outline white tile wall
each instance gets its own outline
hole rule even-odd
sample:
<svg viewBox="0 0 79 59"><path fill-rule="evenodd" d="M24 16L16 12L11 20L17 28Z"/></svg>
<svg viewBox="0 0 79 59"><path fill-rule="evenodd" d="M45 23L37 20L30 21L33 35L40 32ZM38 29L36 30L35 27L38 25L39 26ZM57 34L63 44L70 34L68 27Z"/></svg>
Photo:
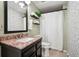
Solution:
<svg viewBox="0 0 79 59"><path fill-rule="evenodd" d="M72 1L74 2L69 2L68 7L68 14L69 28L69 38L70 36L69 43L69 52L70 56L77 57L78 56L79 58L79 2L77 1Z"/></svg>

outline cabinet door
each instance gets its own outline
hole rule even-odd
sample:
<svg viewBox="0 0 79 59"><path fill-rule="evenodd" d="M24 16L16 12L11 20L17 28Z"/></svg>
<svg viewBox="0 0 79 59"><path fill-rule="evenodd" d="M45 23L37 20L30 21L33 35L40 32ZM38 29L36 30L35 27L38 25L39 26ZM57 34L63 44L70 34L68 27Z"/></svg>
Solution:
<svg viewBox="0 0 79 59"><path fill-rule="evenodd" d="M36 48L38 49L41 45L41 40L39 43L38 41Z"/></svg>
<svg viewBox="0 0 79 59"><path fill-rule="evenodd" d="M41 57L42 55L42 50L41 45L40 47L37 51L37 57Z"/></svg>
<svg viewBox="0 0 79 59"><path fill-rule="evenodd" d="M23 57L29 57L34 53L36 49L35 50L35 46L32 47L27 50L27 48L25 52L24 50Z"/></svg>
<svg viewBox="0 0 79 59"><path fill-rule="evenodd" d="M30 56L32 57L36 57L36 53L35 52Z"/></svg>

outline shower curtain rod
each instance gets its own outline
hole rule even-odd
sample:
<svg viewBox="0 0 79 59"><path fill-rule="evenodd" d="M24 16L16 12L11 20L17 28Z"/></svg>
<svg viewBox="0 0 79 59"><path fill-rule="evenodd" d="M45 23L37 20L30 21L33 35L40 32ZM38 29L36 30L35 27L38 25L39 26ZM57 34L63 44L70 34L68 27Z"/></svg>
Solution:
<svg viewBox="0 0 79 59"><path fill-rule="evenodd" d="M67 8L63 9L55 10L54 11L44 12L42 14L53 12L62 11L63 10L67 10Z"/></svg>

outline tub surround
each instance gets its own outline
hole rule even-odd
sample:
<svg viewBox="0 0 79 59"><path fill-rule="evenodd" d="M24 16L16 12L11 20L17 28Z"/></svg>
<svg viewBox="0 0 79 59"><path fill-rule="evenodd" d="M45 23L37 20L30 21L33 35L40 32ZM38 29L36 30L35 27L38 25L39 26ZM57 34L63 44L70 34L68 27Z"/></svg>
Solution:
<svg viewBox="0 0 79 59"><path fill-rule="evenodd" d="M6 56L6 57L9 57L11 56L14 57L17 56L17 57L21 57L22 56L23 57L24 56L24 57L28 57L28 56L41 56L42 54L41 54L42 51L41 50L43 50L41 49L41 40L42 38L40 36L32 36L27 34L18 34L18 35L13 35L13 36L0 37L0 43L2 47L2 55L4 57ZM29 38L29 39L32 39L32 40L26 42L26 41L24 42L22 41L22 42L21 41L17 41L21 39L22 40L22 39L26 39L27 40ZM30 50L30 51L28 50L29 48L31 49L30 47L32 47L32 50ZM28 52L26 52L26 51L29 51L30 54L28 54ZM22 52L23 50L25 50L25 52ZM20 52L18 53L18 51ZM30 51L32 51L30 52ZM34 52L32 53L32 52ZM38 50L39 50L39 51ZM38 52L37 52L38 51ZM24 54L25 54L25 55Z"/></svg>

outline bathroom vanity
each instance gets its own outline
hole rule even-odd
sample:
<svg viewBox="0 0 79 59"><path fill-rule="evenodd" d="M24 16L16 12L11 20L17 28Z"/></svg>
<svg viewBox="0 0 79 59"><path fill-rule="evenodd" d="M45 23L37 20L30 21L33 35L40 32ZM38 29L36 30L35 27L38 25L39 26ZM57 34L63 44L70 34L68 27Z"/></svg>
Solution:
<svg viewBox="0 0 79 59"><path fill-rule="evenodd" d="M1 43L2 57L41 57L42 56L42 46L41 46L41 40L43 39L41 37L30 37L30 38L29 37L23 38L23 39L11 39L11 40L4 40L4 41L1 41L0 45ZM27 39L24 41L24 39ZM32 39L32 40L29 40L29 39ZM28 38L29 38L29 39ZM23 41L22 41L23 40Z"/></svg>

